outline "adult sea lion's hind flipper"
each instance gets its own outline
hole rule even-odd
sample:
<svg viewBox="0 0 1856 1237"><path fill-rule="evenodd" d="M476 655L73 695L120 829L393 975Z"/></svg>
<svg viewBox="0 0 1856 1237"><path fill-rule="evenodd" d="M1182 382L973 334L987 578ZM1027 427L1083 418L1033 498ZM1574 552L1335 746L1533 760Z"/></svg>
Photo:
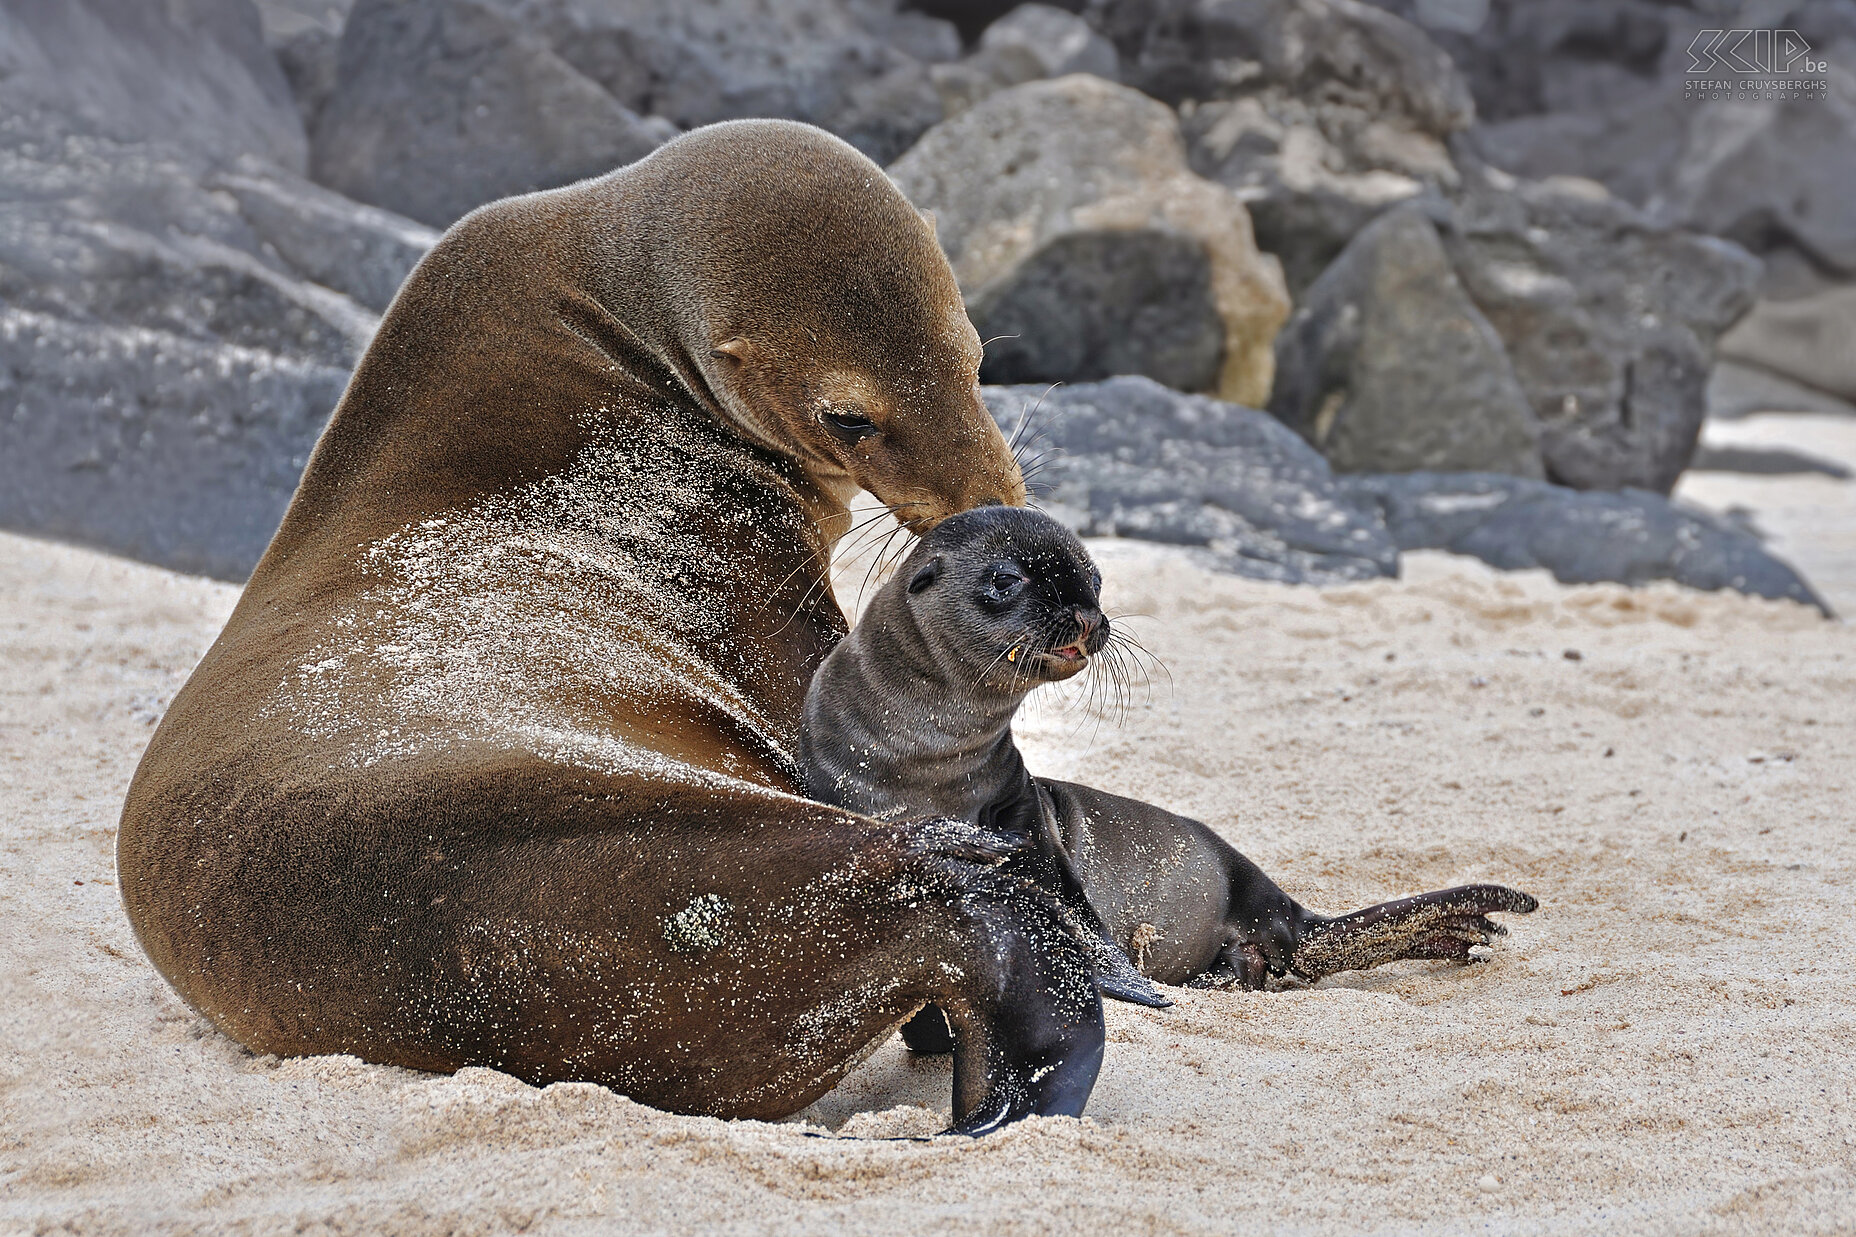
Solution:
<svg viewBox="0 0 1856 1237"><path fill-rule="evenodd" d="M1531 913L1539 904L1533 896L1511 888L1488 884L1464 886L1407 897L1331 918L1310 916L1288 965L1290 970L1307 980L1347 970L1367 969L1404 959L1432 959L1469 962L1471 946L1490 944L1495 936L1506 935L1506 929L1486 917L1494 913Z"/></svg>

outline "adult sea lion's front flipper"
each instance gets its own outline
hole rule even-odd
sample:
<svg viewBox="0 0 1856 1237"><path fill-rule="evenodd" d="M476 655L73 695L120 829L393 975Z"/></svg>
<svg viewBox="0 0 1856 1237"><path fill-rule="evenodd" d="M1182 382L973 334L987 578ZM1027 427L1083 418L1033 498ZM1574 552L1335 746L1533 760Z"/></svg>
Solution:
<svg viewBox="0 0 1856 1237"><path fill-rule="evenodd" d="M1532 913L1539 903L1532 895L1504 886L1483 883L1430 892L1381 904L1332 918L1311 916L1287 965L1297 975L1310 980L1345 970L1368 969L1398 960L1429 959L1469 963L1471 946L1490 944L1496 935L1506 935L1506 929L1486 916L1496 913ZM1248 985L1249 976L1234 965Z"/></svg>
<svg viewBox="0 0 1856 1237"><path fill-rule="evenodd" d="M985 958L989 969L982 998L939 1002L952 1032L955 1118L947 1134L982 1135L1031 1114L1081 1116L1102 1063L1106 1038L1101 999L1088 969L1083 944L1047 894L996 869L976 884L961 904L981 946L992 946Z"/></svg>

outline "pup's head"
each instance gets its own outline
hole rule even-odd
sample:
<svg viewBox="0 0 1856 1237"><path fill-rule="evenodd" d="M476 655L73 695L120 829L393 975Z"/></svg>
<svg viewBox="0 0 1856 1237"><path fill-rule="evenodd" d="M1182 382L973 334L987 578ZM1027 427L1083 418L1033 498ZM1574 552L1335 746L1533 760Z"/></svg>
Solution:
<svg viewBox="0 0 1856 1237"><path fill-rule="evenodd" d="M1021 696L1040 684L1065 680L1081 672L1110 639L1110 625L1100 606L1101 576L1078 537L1049 516L1027 508L987 506L950 516L924 536L888 587L900 587L920 629L951 665L959 668L975 690Z"/></svg>

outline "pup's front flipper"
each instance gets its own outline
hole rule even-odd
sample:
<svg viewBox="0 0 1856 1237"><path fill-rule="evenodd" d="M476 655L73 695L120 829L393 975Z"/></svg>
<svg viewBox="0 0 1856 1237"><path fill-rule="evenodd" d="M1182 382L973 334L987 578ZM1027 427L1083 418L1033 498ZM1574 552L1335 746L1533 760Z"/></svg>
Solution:
<svg viewBox="0 0 1856 1237"><path fill-rule="evenodd" d="M1030 835L1031 843L1008 863L1007 870L1021 873L1052 895L1085 951L1099 990L1104 997L1154 1008L1165 1008L1174 1004L1130 960L1088 898L1056 825L1054 806L1046 789L1027 778L1025 790L1009 819L1013 827Z"/></svg>
<svg viewBox="0 0 1856 1237"><path fill-rule="evenodd" d="M1174 1003L1135 968L1126 955L1101 929L1079 922L1076 927L1094 972L1097 988L1104 997L1154 1008L1167 1008Z"/></svg>
<svg viewBox="0 0 1856 1237"><path fill-rule="evenodd" d="M1331 918L1309 915L1287 969L1309 981L1345 970L1367 969L1404 959L1434 959L1468 963L1472 946L1490 944L1495 936L1506 935L1506 929L1486 917L1494 913L1531 913L1539 904L1533 896L1504 886L1484 884L1423 893Z"/></svg>

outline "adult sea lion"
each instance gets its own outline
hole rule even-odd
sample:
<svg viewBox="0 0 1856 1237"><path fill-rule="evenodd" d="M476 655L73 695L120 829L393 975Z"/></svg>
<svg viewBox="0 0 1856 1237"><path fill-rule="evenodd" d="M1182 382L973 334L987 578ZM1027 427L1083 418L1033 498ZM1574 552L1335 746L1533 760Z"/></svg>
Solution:
<svg viewBox="0 0 1856 1237"><path fill-rule="evenodd" d="M829 1089L870 1045L928 1001L948 1011L956 1027L954 1129L975 1133L1030 1113L1079 1114L1102 1058L1101 1006L1083 952L1049 900L994 870L1004 851L980 831L947 821L882 821L812 802L797 794L796 727L811 672L845 628L825 572L852 493L868 489L919 529L974 505L1024 500L1018 467L978 396L979 343L930 228L874 164L823 131L784 122L736 122L694 131L607 177L486 206L454 225L406 281L319 442L284 520L225 627L155 732L127 796L118 842L121 897L158 971L213 1024L259 1053L337 1053L427 1070L489 1065L534 1082L591 1079L668 1110L770 1118L792 1113Z"/></svg>
<svg viewBox="0 0 1856 1237"><path fill-rule="evenodd" d="M977 1133L1029 1113L1080 1113L1102 1058L1101 1006L1087 955L1053 899L996 867L1011 848L986 831L949 820L880 820L802 798L795 752L806 685L845 625L828 586L827 559L855 489L869 489L918 530L982 503L1022 503L1023 478L977 394L978 343L930 230L871 162L817 129L779 122L737 122L689 133L612 176L484 207L453 226L400 290L314 453L289 511L223 631L166 713L129 788L118 838L120 891L139 939L160 973L216 1026L261 1053L331 1053L432 1070L488 1065L530 1080L592 1079L665 1109L759 1118L790 1114L827 1090L886 1030L932 1002L955 1030L954 1130Z"/></svg>
<svg viewBox="0 0 1856 1237"><path fill-rule="evenodd" d="M807 787L816 798L874 815L906 819L937 814L1025 837L1028 862L1015 858L1003 871L1024 873L1062 898L1079 883L1097 922L1134 953L1148 975L1172 984L1234 982L1261 988L1267 976L1292 972L1306 979L1410 957L1468 961L1470 948L1504 932L1487 914L1534 910L1534 898L1503 886L1481 885L1433 892L1331 918L1301 906L1202 822L1091 789L1031 776L1012 736L1012 717L1031 690L1081 673L1115 638L1100 601L1101 576L1080 540L1055 520L1033 509L990 507L954 515L927 532L817 671L807 695L800 741ZM930 1008L904 1029L911 1046L933 1051L951 1046L941 1016Z"/></svg>

